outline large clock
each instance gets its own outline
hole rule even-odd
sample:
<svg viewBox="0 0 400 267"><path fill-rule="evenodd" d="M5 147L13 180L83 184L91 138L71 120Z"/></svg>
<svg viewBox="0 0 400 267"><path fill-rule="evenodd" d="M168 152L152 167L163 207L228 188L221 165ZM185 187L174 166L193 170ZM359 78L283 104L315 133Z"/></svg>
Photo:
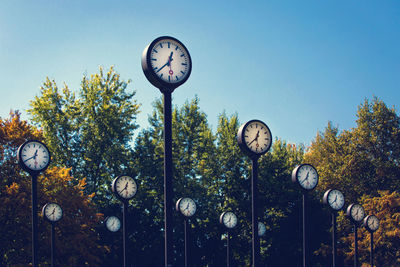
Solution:
<svg viewBox="0 0 400 267"><path fill-rule="evenodd" d="M19 148L17 154L18 161L22 168L32 174L36 174L45 170L49 166L50 162L50 153L46 145L39 141L35 140L31 140L22 144Z"/></svg>
<svg viewBox="0 0 400 267"><path fill-rule="evenodd" d="M121 175L113 180L112 185L112 190L120 200L125 201L132 199L135 195L137 191L137 187L136 183L132 177L124 175Z"/></svg>
<svg viewBox="0 0 400 267"><path fill-rule="evenodd" d="M270 130L266 124L259 120L251 120L241 126L238 131L237 138L238 143L240 148L248 155L253 158L257 158L266 153L270 149L272 142L272 136Z"/></svg>
<svg viewBox="0 0 400 267"><path fill-rule="evenodd" d="M318 175L317 171L312 165L308 164L301 164L294 169L292 173L292 182L294 182L298 184L303 190L310 191L314 189L317 186L318 182Z"/></svg>
<svg viewBox="0 0 400 267"><path fill-rule="evenodd" d="M152 84L163 92L171 92L176 88L184 83L190 77L192 66L191 57L186 47L178 40L172 37L167 36L163 36L156 39L147 46L144 51L142 57L142 68L146 77Z"/></svg>

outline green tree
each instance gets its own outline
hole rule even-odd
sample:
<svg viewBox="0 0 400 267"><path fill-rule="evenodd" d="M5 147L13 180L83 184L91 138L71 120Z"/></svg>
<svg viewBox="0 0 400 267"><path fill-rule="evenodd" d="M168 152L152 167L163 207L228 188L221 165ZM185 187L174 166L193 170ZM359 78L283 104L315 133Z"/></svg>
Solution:
<svg viewBox="0 0 400 267"><path fill-rule="evenodd" d="M32 101L29 112L34 122L43 129L43 135L54 156L54 161L63 166L71 167L71 174L78 179L87 178L89 192L96 192L96 199L105 199L109 194L109 185L114 177L123 173L130 173L131 159L133 150L130 144L135 130L138 126L135 122L139 107L134 98L135 92L127 92L127 88L130 81L123 81L112 66L106 73L100 68L98 73L88 77L84 74L77 97L65 84L61 91L55 81L48 78L41 88L41 94Z"/></svg>

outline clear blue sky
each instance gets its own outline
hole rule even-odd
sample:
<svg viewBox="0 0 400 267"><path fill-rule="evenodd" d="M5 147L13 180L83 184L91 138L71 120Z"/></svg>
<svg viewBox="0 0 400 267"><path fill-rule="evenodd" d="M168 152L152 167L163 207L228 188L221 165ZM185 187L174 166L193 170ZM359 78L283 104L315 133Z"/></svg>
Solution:
<svg viewBox="0 0 400 267"><path fill-rule="evenodd" d="M330 120L341 129L354 128L357 106L367 98L378 97L398 109L400 102L400 1L207 1L125 1L81 0L29 1L1 0L0 8L0 117L5 118L11 109L19 109L27 119L25 111L47 77L55 79L61 88L64 81L72 89L77 89L84 73L91 74L97 72L100 65L108 68L113 65L122 78L134 80L129 89L137 91L137 99L142 105L138 122L143 127L147 127L147 117L152 111L152 102L162 94L149 84L143 74L140 61L142 52L146 45L159 36L168 35L178 38L187 46L192 57L193 67L192 74L188 81L173 94L173 104L178 106L198 95L201 108L208 116L209 123L216 129L218 116L224 111L228 114L238 113L241 122L259 118L270 126L273 135L292 143L309 144L318 131L322 131Z"/></svg>

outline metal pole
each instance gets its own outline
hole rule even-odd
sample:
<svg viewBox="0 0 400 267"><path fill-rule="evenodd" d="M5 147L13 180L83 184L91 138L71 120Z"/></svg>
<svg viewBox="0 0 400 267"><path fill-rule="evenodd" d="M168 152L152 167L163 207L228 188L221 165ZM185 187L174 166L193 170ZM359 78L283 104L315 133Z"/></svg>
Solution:
<svg viewBox="0 0 400 267"><path fill-rule="evenodd" d="M126 219L128 211L128 202L123 202L123 263L124 265L122 266L126 267L128 265L127 260L127 238Z"/></svg>
<svg viewBox="0 0 400 267"><path fill-rule="evenodd" d="M332 223L333 227L332 236L332 244L333 252L332 250L333 256L333 267L336 267L336 257L337 253L336 240L336 213L333 212L332 215Z"/></svg>
<svg viewBox="0 0 400 267"><path fill-rule="evenodd" d="M373 266L374 262L373 247L374 246L373 239L373 232L371 232L370 235L371 238L370 239L371 243L370 241L370 266L373 267L374 265Z"/></svg>
<svg viewBox="0 0 400 267"><path fill-rule="evenodd" d="M230 234L228 230L227 235L227 267L230 267Z"/></svg>
<svg viewBox="0 0 400 267"><path fill-rule="evenodd" d="M164 95L164 212L165 234L165 267L173 267L173 236L172 238L173 230L172 217L173 205L172 200L173 196L172 183L172 107L171 92L165 92Z"/></svg>
<svg viewBox="0 0 400 267"><path fill-rule="evenodd" d="M184 257L185 265L183 266L188 267L188 241L187 237L188 239L187 219L185 219L184 222L184 253L185 253Z"/></svg>
<svg viewBox="0 0 400 267"><path fill-rule="evenodd" d="M37 202L37 176L36 174L32 174L32 188L31 186L32 194L31 198L32 202L32 259L33 267L37 267L38 265L38 255L37 251L38 237L37 233L38 231L38 223Z"/></svg>
<svg viewBox="0 0 400 267"><path fill-rule="evenodd" d="M307 248L306 231L306 195L307 194L303 193L303 267L306 267L307 265Z"/></svg>
<svg viewBox="0 0 400 267"><path fill-rule="evenodd" d="M253 263L253 267L257 267L259 262L260 245L258 233L258 216L257 212L258 194L258 189L257 185L258 181L258 164L257 159L253 159L252 162L252 178L251 182L252 190L252 245Z"/></svg>
<svg viewBox="0 0 400 267"><path fill-rule="evenodd" d="M51 224L51 266L54 267L55 265L55 256L56 258L55 252L56 254L55 247L55 226L53 221Z"/></svg>
<svg viewBox="0 0 400 267"><path fill-rule="evenodd" d="M357 267L358 265L358 232L357 234L358 228L356 222L354 225L354 233L355 247L354 262L354 266Z"/></svg>

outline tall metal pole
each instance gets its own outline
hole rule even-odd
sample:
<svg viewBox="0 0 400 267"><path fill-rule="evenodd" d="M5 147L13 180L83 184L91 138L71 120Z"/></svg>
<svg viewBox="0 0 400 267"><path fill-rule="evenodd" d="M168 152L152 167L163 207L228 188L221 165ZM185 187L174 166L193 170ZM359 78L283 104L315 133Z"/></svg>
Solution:
<svg viewBox="0 0 400 267"><path fill-rule="evenodd" d="M332 245L333 263L333 267L336 267L336 257L337 253L336 240L336 213L333 212L332 215L332 223L333 227L332 236Z"/></svg>
<svg viewBox="0 0 400 267"><path fill-rule="evenodd" d="M56 252L55 249L55 226L53 221L51 224L51 266L54 267L55 265Z"/></svg>
<svg viewBox="0 0 400 267"><path fill-rule="evenodd" d="M253 263L253 267L257 267L259 262L260 244L258 233L258 216L257 212L258 194L258 164L257 159L252 159L252 178L251 182L252 192L252 249Z"/></svg>
<svg viewBox="0 0 400 267"><path fill-rule="evenodd" d="M37 251L38 237L37 233L38 231L38 222L37 201L37 176L36 174L32 174L32 187L31 185L32 194L31 198L32 202L32 259L33 267L37 267L38 265L38 255Z"/></svg>
<svg viewBox="0 0 400 267"><path fill-rule="evenodd" d="M123 240L123 265L124 267L128 266L127 257L127 238L128 240L127 234L126 219L128 211L128 203L129 202L125 201L123 203Z"/></svg>
<svg viewBox="0 0 400 267"><path fill-rule="evenodd" d="M370 266L373 267L374 261L373 248L374 244L373 239L373 232L371 232L370 235Z"/></svg>
<svg viewBox="0 0 400 267"><path fill-rule="evenodd" d="M227 256L227 267L230 267L230 234L228 230L227 232L227 252L226 250Z"/></svg>
<svg viewBox="0 0 400 267"><path fill-rule="evenodd" d="M184 255L185 253L184 258L185 263L184 266L186 267L190 266L188 264L188 226L187 219L185 219L184 222Z"/></svg>
<svg viewBox="0 0 400 267"><path fill-rule="evenodd" d="M306 195L307 194L303 193L303 267L306 267L307 265L307 242L306 237L307 239L306 220Z"/></svg>
<svg viewBox="0 0 400 267"><path fill-rule="evenodd" d="M172 218L173 204L172 200L173 196L172 181L172 107L171 92L164 92L164 212L165 234L165 267L173 267L173 225Z"/></svg>
<svg viewBox="0 0 400 267"><path fill-rule="evenodd" d="M354 266L357 267L358 267L358 232L357 234L358 228L356 223L354 223L354 236L355 244L354 261Z"/></svg>

